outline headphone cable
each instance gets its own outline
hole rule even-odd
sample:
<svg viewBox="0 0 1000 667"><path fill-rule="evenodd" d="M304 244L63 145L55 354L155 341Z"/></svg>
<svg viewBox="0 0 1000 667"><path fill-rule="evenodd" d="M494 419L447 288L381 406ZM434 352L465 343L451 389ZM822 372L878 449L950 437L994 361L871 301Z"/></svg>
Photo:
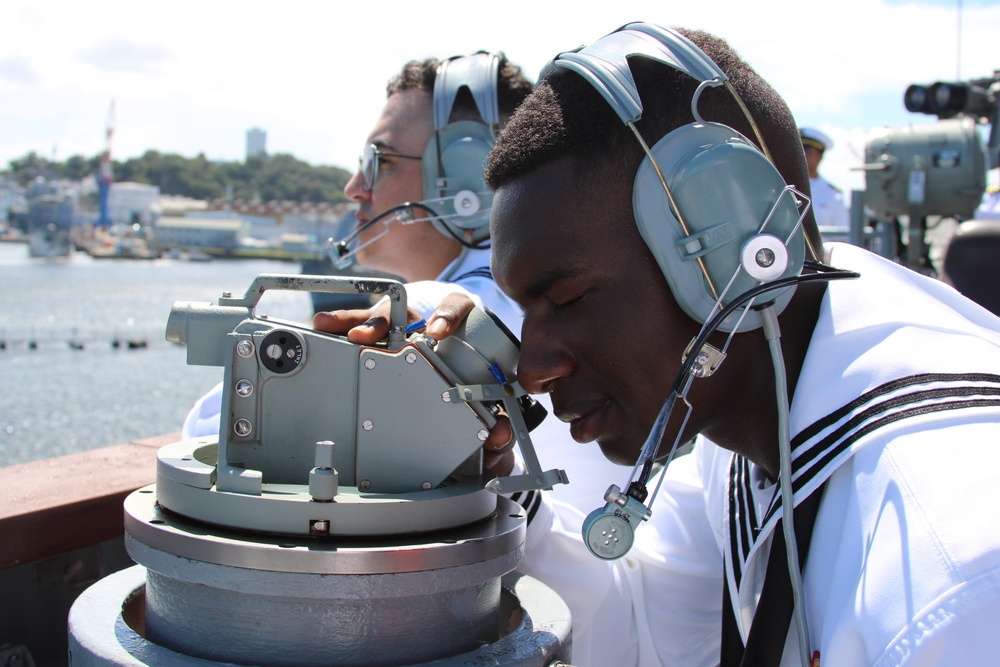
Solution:
<svg viewBox="0 0 1000 667"><path fill-rule="evenodd" d="M804 283L858 278L860 274L854 271L842 270L819 262L805 261L803 267L817 272L794 276L764 283L748 290L723 307L702 329L691 348L680 369L664 403L664 409L673 404L672 397L680 392L708 338L718 329L726 318L753 298L770 291ZM640 498L632 493L641 489L641 494L647 494L646 484L651 476L653 463L661 445L662 431L656 439L656 449L649 453L643 452L644 458L641 473L629 487L628 494L643 503L645 496ZM665 426L666 418L661 421L658 417L657 426Z"/></svg>

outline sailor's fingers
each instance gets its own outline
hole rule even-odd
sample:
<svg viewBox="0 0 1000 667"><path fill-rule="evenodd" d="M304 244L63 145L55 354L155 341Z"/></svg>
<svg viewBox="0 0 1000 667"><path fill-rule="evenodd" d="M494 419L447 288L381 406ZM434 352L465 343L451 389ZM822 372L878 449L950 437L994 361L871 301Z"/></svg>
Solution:
<svg viewBox="0 0 1000 667"><path fill-rule="evenodd" d="M465 294L456 292L445 297L427 321L426 334L437 340L441 340L454 333L463 322L469 313L475 306L474 302Z"/></svg>
<svg viewBox="0 0 1000 667"><path fill-rule="evenodd" d="M313 329L320 331L343 335L348 333L351 329L362 325L372 318L373 314L372 309L352 309L321 312L315 314L313 320Z"/></svg>
<svg viewBox="0 0 1000 667"><path fill-rule="evenodd" d="M514 454L513 450L515 442L513 429L509 420L505 415L501 415L488 435L483 447L484 451L484 467L500 478L509 475L514 465Z"/></svg>

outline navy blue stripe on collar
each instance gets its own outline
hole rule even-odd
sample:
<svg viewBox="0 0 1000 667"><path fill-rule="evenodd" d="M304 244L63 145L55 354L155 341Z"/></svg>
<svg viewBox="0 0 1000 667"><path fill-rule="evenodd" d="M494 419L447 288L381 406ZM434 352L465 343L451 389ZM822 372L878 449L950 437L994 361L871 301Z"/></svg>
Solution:
<svg viewBox="0 0 1000 667"><path fill-rule="evenodd" d="M1000 375L968 373L964 374L921 374L898 379L879 386L813 423L792 439L793 449L793 494L798 495L806 485L823 483L851 454L851 446L857 441L882 427L906 419L936 412L1000 407ZM781 497L779 488L760 523L747 524L746 519L752 515L754 503L749 484L749 462L737 454L731 464L729 496L730 518L729 529L738 533L730 535L730 555L735 583L738 589L749 554L762 534L766 534L777 520ZM841 421L840 425L821 437L817 437ZM901 394L889 395L902 389Z"/></svg>
<svg viewBox="0 0 1000 667"><path fill-rule="evenodd" d="M453 282L457 283L467 278L480 277L493 280L492 273L488 267L478 267L480 268L473 269L449 280Z"/></svg>

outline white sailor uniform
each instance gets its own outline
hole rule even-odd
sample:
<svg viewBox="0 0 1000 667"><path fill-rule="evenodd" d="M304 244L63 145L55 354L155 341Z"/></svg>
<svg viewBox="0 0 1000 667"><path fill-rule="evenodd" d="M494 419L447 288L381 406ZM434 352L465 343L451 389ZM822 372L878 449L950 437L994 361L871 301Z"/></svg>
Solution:
<svg viewBox="0 0 1000 667"><path fill-rule="evenodd" d="M810 178L810 187L812 195L812 205L816 219L821 231L848 231L850 226L848 211L842 192L823 178Z"/></svg>
<svg viewBox="0 0 1000 667"><path fill-rule="evenodd" d="M923 277L853 246L830 243L831 264L862 273L860 279L830 283L796 388L790 416L793 441L795 504L825 484L804 569L803 586L812 653L818 650L821 665L960 665L991 660L1000 608L1000 483L1000 320L942 283ZM672 463L649 522L636 530L636 548L619 562L598 562L586 550L580 537L563 532L558 509L539 501L529 524L526 561L529 573L554 583L563 597L593 602L592 615L579 614L583 627L617 627L617 646L598 646L574 625L574 644L584 643L599 665L711 665L719 663L722 575L725 571L741 635L745 640L759 599L776 521L781 515L780 491L748 460L701 441L692 455ZM796 631L789 627L781 665L799 665Z"/></svg>

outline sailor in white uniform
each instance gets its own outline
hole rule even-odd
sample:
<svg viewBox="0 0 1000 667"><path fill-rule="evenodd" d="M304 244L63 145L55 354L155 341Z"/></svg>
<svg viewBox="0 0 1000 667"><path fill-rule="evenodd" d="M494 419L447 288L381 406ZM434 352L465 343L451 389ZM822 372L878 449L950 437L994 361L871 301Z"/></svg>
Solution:
<svg viewBox="0 0 1000 667"><path fill-rule="evenodd" d="M960 665L980 661L1000 610L1000 537L995 529L1000 490L994 483L1000 427L1000 321L943 283L915 273L846 243L827 244L832 262L862 273L862 279L829 284L791 408L796 510L814 492L822 495L803 577L810 636L823 665ZM770 548L781 512L780 491L747 459L700 439L693 453L670 464L653 517L636 532L637 547L615 564L595 561L544 498L529 523L525 572L554 584L563 597L581 606L576 597L593 600L600 623L618 624L621 642L633 648L621 665L717 665L723 576L735 609L739 609L738 629L745 641L760 597ZM795 629L789 626L781 667L797 665L798 643ZM975 363L964 363L953 351L968 345Z"/></svg>
<svg viewBox="0 0 1000 667"><path fill-rule="evenodd" d="M842 192L818 173L818 168L826 150L832 147L832 141L829 136L817 129L809 127L800 127L800 133L809 172L813 211L821 231L840 233L848 231L850 226L848 212Z"/></svg>
<svg viewBox="0 0 1000 667"><path fill-rule="evenodd" d="M830 243L817 254L855 279L801 286L771 336L771 348L785 351L769 359L758 332L739 333L727 343L729 368L697 385L683 426L666 426L666 439L683 428L712 437L720 446L699 442L694 453L668 465L653 514L635 532L635 546L616 561L587 560L582 537L565 525L543 496L530 509L524 569L552 586L574 607L574 648L582 640L601 665L927 665L960 665L992 660L1000 602L1000 532L994 529L1000 497L996 479L1000 458L1000 320L947 286L849 244ZM652 193L618 174L624 152L642 172L653 149L628 145L631 130L662 146L681 136L621 127L626 100L643 99L643 121L660 120L669 127L688 102L677 89L701 90L670 69L695 48L676 34L638 23L617 31L586 51L562 55L509 123L487 163L487 181L497 191L492 223L494 277L525 311L518 379L528 391L545 391L581 440L596 440L608 456L629 461L638 454L685 347L702 323L686 320L677 300L692 295L659 264L676 245L673 235L659 243L641 235L655 227L628 205ZM744 94L775 154L782 155L796 184L806 180L786 105L715 36L689 31ZM631 536L613 516L635 519L645 507L611 501L587 537L616 543ZM789 565L779 522L785 498L795 507L793 543L800 562ZM593 604L588 628L614 628L614 642L578 630L576 609ZM784 416L790 442L786 471L779 475L779 423ZM659 70L632 56L640 48L664 60ZM715 216L695 224L689 215L686 235L714 228ZM607 92L605 70L634 85ZM789 384L794 389L787 412L774 399ZM650 48L652 36L671 51ZM742 194L739 178L725 186Z"/></svg>

